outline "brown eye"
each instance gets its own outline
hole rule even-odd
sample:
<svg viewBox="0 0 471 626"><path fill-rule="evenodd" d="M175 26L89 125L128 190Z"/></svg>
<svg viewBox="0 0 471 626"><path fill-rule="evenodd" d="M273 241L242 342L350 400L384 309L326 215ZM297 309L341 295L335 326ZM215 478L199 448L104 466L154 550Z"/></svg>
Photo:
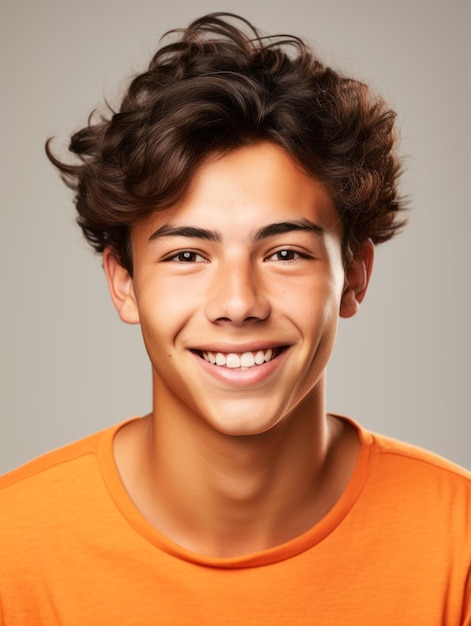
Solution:
<svg viewBox="0 0 471 626"><path fill-rule="evenodd" d="M175 257L174 258L179 261L184 262L195 262L197 259L198 255L194 252L189 251L185 251L180 253Z"/></svg>
<svg viewBox="0 0 471 626"><path fill-rule="evenodd" d="M282 249L273 253L267 257L266 261L285 261L287 262L296 260L304 256L294 250L288 249Z"/></svg>
<svg viewBox="0 0 471 626"><path fill-rule="evenodd" d="M298 257L297 253L292 250L280 250L273 256L276 256L278 260L285 261L293 260Z"/></svg>
<svg viewBox="0 0 471 626"><path fill-rule="evenodd" d="M183 263L199 263L207 261L202 255L194 251L188 250L184 250L171 255L163 260L168 262Z"/></svg>

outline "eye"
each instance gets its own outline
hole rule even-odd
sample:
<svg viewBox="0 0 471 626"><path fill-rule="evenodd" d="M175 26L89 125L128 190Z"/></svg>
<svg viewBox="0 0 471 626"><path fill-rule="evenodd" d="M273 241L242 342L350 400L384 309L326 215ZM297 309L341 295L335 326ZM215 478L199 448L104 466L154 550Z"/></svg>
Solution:
<svg viewBox="0 0 471 626"><path fill-rule="evenodd" d="M206 262L206 259L200 254L194 251L188 250L183 250L168 257L163 261L172 261L178 263L197 263Z"/></svg>
<svg viewBox="0 0 471 626"><path fill-rule="evenodd" d="M300 258L304 258L302 254L294 250L288 249L281 249L270 255L266 260L273 261L291 261L296 260Z"/></svg>

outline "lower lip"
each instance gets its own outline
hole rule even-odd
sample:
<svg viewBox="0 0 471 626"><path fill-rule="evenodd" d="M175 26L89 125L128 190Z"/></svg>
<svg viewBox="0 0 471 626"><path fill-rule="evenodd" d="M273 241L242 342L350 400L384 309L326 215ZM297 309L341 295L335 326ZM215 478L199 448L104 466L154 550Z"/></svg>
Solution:
<svg viewBox="0 0 471 626"><path fill-rule="evenodd" d="M284 360L289 349L287 348L272 360L263 364L254 366L246 369L232 368L211 364L197 354L193 352L192 353L200 366L213 377L219 381L226 384L243 387L257 384L263 381L276 371Z"/></svg>

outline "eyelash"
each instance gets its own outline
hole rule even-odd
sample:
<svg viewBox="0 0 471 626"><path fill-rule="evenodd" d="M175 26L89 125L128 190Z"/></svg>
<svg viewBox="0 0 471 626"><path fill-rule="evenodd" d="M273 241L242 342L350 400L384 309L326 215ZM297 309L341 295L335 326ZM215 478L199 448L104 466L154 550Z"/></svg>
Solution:
<svg viewBox="0 0 471 626"><path fill-rule="evenodd" d="M163 259L164 262L172 262L184 264L200 263L208 261L199 253L192 250L183 250ZM271 254L264 259L266 261L274 260L280 262L290 263L302 259L311 258L308 254L304 254L298 251L287 248L288 249L281 249ZM284 254L289 256L291 258L284 258L279 256ZM274 257L278 257L275 260Z"/></svg>
<svg viewBox="0 0 471 626"><path fill-rule="evenodd" d="M290 263L288 262L293 262L299 259L303 259L310 258L308 254L304 254L298 251L290 249L280 249L268 256L265 260L268 261L273 259L273 257L279 257L275 260ZM287 253L291 258L279 258L283 253Z"/></svg>
<svg viewBox="0 0 471 626"><path fill-rule="evenodd" d="M190 250L183 250L168 257L164 259L164 262L189 263L197 263L206 262L206 259L200 254L194 251ZM195 260L198 256L200 260ZM188 258L181 258L186 256Z"/></svg>

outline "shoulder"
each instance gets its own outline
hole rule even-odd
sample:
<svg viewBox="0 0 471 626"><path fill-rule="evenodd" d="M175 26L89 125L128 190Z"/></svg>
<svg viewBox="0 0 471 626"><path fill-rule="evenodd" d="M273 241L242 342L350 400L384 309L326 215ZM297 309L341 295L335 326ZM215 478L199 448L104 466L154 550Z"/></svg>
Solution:
<svg viewBox="0 0 471 626"><path fill-rule="evenodd" d="M119 517L113 500L110 496L106 476L113 472L112 442L119 425L101 431L39 457L1 477L0 482L0 578L5 588L20 581L30 581L41 572L40 576L53 575L58 563L70 563L71 555L76 556L75 547L93 544L97 536L109 536L111 527Z"/></svg>
<svg viewBox="0 0 471 626"><path fill-rule="evenodd" d="M395 510L403 514L406 510L419 516L426 515L442 516L445 524L449 517L448 512L461 519L464 523L471 524L471 472L437 454L422 448L363 428L352 420L343 417L356 429L361 442L361 452L355 475L362 485L362 501L370 502L373 509Z"/></svg>
<svg viewBox="0 0 471 626"><path fill-rule="evenodd" d="M9 513L1 517L4 524L31 513L37 519L40 514L55 507L57 503L65 504L68 499L91 487L87 483L94 475L99 476L100 450L111 448L114 435L121 425L117 425L98 432L72 443L47 453L0 477L0 507Z"/></svg>
<svg viewBox="0 0 471 626"><path fill-rule="evenodd" d="M99 432L80 440L66 445L42 455L5 474L0 477L0 490L3 491L30 480L33 481L40 479L56 468L67 464L88 454L94 454L96 450L96 444Z"/></svg>
<svg viewBox="0 0 471 626"><path fill-rule="evenodd" d="M116 517L116 508L109 492L109 475L114 476L113 455L112 449L114 436L121 424L106 429L41 456L18 468L0 477L0 552L3 561L1 569L15 572L21 560L22 568L34 567L35 559L44 558L46 553L66 553L70 548L70 538L84 533L88 529L106 526Z"/></svg>
<svg viewBox="0 0 471 626"><path fill-rule="evenodd" d="M419 473L441 476L449 476L468 484L471 480L471 471L439 455L424 448L369 430L360 425L357 421L343 415L331 414L336 418L350 425L356 432L361 444L363 455L378 463L388 465L396 465L412 471L412 468Z"/></svg>
<svg viewBox="0 0 471 626"><path fill-rule="evenodd" d="M365 490L376 505L390 511L391 519L397 515L413 523L418 523L423 530L425 524L432 529L436 523L441 524L443 532L461 529L460 536L471 538L469 531L471 522L471 472L440 456L417 446L402 442L379 434L366 432L365 436L370 442L370 471Z"/></svg>
<svg viewBox="0 0 471 626"><path fill-rule="evenodd" d="M26 486L31 485L39 486L42 483L48 482L51 478L69 470L74 463L79 463L84 457L96 455L99 440L102 433L100 432L42 455L15 469L5 474L0 477L0 494L12 493L16 490L20 490Z"/></svg>
<svg viewBox="0 0 471 626"><path fill-rule="evenodd" d="M452 480L466 484L471 485L471 472L437 454L420 447L391 438L371 431L368 436L370 436L374 455L382 462L399 466L404 467L404 469L428 476L435 476L442 479L446 477Z"/></svg>

